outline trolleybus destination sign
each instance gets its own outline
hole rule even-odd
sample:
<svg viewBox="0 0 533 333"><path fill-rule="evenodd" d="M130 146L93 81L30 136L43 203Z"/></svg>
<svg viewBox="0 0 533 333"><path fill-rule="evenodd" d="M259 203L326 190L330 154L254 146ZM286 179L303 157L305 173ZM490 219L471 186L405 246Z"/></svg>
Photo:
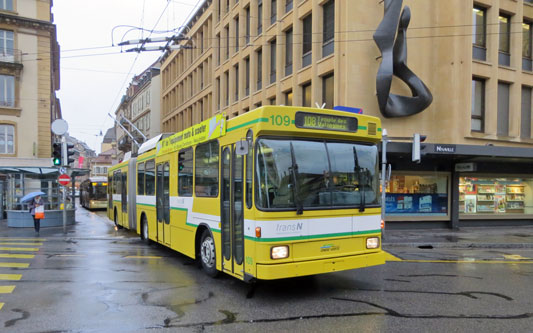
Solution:
<svg viewBox="0 0 533 333"><path fill-rule="evenodd" d="M295 126L299 128L315 129L324 130L342 131L349 132L356 132L358 128L358 123L357 118L353 117L337 116L303 112L297 112L295 116Z"/></svg>

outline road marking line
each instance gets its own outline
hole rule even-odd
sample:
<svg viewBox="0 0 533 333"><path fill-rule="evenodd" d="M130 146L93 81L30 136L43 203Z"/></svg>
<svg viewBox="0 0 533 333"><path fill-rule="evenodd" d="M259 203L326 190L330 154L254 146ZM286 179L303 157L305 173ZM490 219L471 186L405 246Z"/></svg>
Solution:
<svg viewBox="0 0 533 333"><path fill-rule="evenodd" d="M28 259L32 259L36 256L35 255L25 254L10 254L0 253L0 258L11 258Z"/></svg>
<svg viewBox="0 0 533 333"><path fill-rule="evenodd" d="M0 310L3 308L4 304L5 303L0 303Z"/></svg>
<svg viewBox="0 0 533 333"><path fill-rule="evenodd" d="M12 293L16 286L14 285L6 285L4 286L0 286L0 293L4 294L5 293Z"/></svg>
<svg viewBox="0 0 533 333"><path fill-rule="evenodd" d="M40 238L22 238L4 237L0 237L0 240L17 241L40 241L38 242L46 241L46 239Z"/></svg>
<svg viewBox="0 0 533 333"><path fill-rule="evenodd" d="M418 263L456 263L479 264L533 264L533 261L516 261L494 260L440 260L408 260L402 259L401 262Z"/></svg>
<svg viewBox="0 0 533 333"><path fill-rule="evenodd" d="M0 245L27 245L42 246L43 244L44 243L28 242L4 242L0 241Z"/></svg>
<svg viewBox="0 0 533 333"><path fill-rule="evenodd" d="M85 255L79 254L60 254L55 256L62 257L85 257Z"/></svg>
<svg viewBox="0 0 533 333"><path fill-rule="evenodd" d="M0 267L11 268L28 268L30 264L28 263L14 263L0 262Z"/></svg>
<svg viewBox="0 0 533 333"><path fill-rule="evenodd" d="M503 255L505 259L518 260L532 260L533 258L522 257L521 255Z"/></svg>
<svg viewBox="0 0 533 333"><path fill-rule="evenodd" d="M385 260L386 262L393 261L401 261L403 260L395 256L388 252L384 251L385 253Z"/></svg>
<svg viewBox="0 0 533 333"><path fill-rule="evenodd" d="M127 256L125 258L143 259L160 259L163 257L157 256Z"/></svg>
<svg viewBox="0 0 533 333"><path fill-rule="evenodd" d="M5 251L39 251L39 248L32 248L14 247L0 247L0 250Z"/></svg>
<svg viewBox="0 0 533 333"><path fill-rule="evenodd" d="M21 274L0 274L0 280L20 280L22 276Z"/></svg>

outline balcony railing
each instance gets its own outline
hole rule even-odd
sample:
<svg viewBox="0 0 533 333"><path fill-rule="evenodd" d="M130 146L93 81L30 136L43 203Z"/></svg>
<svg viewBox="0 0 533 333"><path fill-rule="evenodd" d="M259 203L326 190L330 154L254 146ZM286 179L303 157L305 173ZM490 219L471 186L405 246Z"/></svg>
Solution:
<svg viewBox="0 0 533 333"><path fill-rule="evenodd" d="M22 64L22 51L17 49L1 49L0 47L0 62L6 63L21 64Z"/></svg>

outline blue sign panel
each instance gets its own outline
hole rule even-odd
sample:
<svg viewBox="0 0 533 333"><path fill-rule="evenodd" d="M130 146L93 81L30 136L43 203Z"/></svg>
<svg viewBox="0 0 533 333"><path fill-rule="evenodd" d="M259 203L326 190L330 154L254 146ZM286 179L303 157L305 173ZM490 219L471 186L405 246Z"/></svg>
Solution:
<svg viewBox="0 0 533 333"><path fill-rule="evenodd" d="M387 193L386 198L385 213L392 215L437 215L441 216L447 214L448 199L446 194L425 194L421 193L413 194L391 193Z"/></svg>
<svg viewBox="0 0 533 333"><path fill-rule="evenodd" d="M363 109L359 108L350 107L344 106L334 106L333 110L343 111L353 113L359 114L363 114Z"/></svg>

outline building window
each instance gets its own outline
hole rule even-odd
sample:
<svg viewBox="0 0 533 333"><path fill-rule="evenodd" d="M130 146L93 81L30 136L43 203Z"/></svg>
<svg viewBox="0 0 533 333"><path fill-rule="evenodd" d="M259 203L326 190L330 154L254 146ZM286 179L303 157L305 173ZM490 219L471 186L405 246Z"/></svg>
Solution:
<svg viewBox="0 0 533 333"><path fill-rule="evenodd" d="M274 83L276 80L276 39L275 39L270 42L270 83Z"/></svg>
<svg viewBox="0 0 533 333"><path fill-rule="evenodd" d="M325 108L328 109L333 109L334 103L334 74L332 73L327 75L322 78L322 82L323 86L322 87L323 103L325 103Z"/></svg>
<svg viewBox="0 0 533 333"><path fill-rule="evenodd" d="M302 86L302 105L305 107L311 107L311 84L310 82L303 85Z"/></svg>
<svg viewBox="0 0 533 333"><path fill-rule="evenodd" d="M485 93L485 80L477 78L472 78L472 86L471 119L471 130L478 132L484 132L484 127Z"/></svg>
<svg viewBox="0 0 533 333"><path fill-rule="evenodd" d="M531 203L533 199L533 179L529 178L503 177L500 175L493 177L459 177L459 212L470 215L481 214L491 214L491 216L503 214L533 214L533 209L526 203Z"/></svg>
<svg viewBox="0 0 533 333"><path fill-rule="evenodd" d="M498 99L497 122L497 134L500 136L509 136L509 106L510 88L510 84L502 82L498 82Z"/></svg>
<svg viewBox="0 0 533 333"><path fill-rule="evenodd" d="M421 175L396 173L392 175L386 190L386 200L385 211L387 216L406 216L410 215L423 216L448 216L448 188L449 180L447 175L443 175L431 173Z"/></svg>
<svg viewBox="0 0 533 333"><path fill-rule="evenodd" d="M486 59L486 9L481 7L474 7L473 10L473 58L476 59L485 61Z"/></svg>
<svg viewBox="0 0 533 333"><path fill-rule="evenodd" d="M268 100L269 105L276 105L276 98L275 96L270 98Z"/></svg>
<svg viewBox="0 0 533 333"><path fill-rule="evenodd" d="M235 92L235 101L238 101L239 99L239 68L238 64L234 66L235 80L235 88L234 86Z"/></svg>
<svg viewBox="0 0 533 333"><path fill-rule="evenodd" d="M277 18L277 1L275 0L271 0L271 24L274 24L276 22Z"/></svg>
<svg viewBox="0 0 533 333"><path fill-rule="evenodd" d="M285 3L285 12L290 12L288 11L292 10L293 6L293 0L286 0Z"/></svg>
<svg viewBox="0 0 533 333"><path fill-rule="evenodd" d="M303 36L302 59L302 67L305 67L311 64L312 58L312 16L311 14L303 19Z"/></svg>
<svg viewBox="0 0 533 333"><path fill-rule="evenodd" d="M217 58L216 56L217 65L220 65L221 61L221 47L222 49L220 34L218 34L216 35L217 49Z"/></svg>
<svg viewBox="0 0 533 333"><path fill-rule="evenodd" d="M15 81L14 76L6 75L0 75L0 107L15 107Z"/></svg>
<svg viewBox="0 0 533 333"><path fill-rule="evenodd" d="M251 20L250 13L250 7L247 7L246 10L246 28L245 43L246 45L249 44L250 38L250 18Z"/></svg>
<svg viewBox="0 0 533 333"><path fill-rule="evenodd" d="M235 19L235 52L238 52L239 46L239 19L237 16Z"/></svg>
<svg viewBox="0 0 533 333"><path fill-rule="evenodd" d="M531 124L532 116L531 118L532 106L532 88L527 86L522 86L522 90L521 113L521 127L520 136L521 138L530 139L531 137Z"/></svg>
<svg viewBox="0 0 533 333"><path fill-rule="evenodd" d="M532 63L532 24L529 22L524 22L522 25L523 36L522 51L522 70L532 71L533 68Z"/></svg>
<svg viewBox="0 0 533 333"><path fill-rule="evenodd" d="M262 51L260 48L257 52L257 86L256 90L258 90L262 89Z"/></svg>
<svg viewBox="0 0 533 333"><path fill-rule="evenodd" d="M9 11L13 11L13 0L0 0L0 9L3 10Z"/></svg>
<svg viewBox="0 0 533 333"><path fill-rule="evenodd" d="M217 99L217 109L220 110L221 97L221 93L220 78L218 78L220 77L216 78L216 83Z"/></svg>
<svg viewBox="0 0 533 333"><path fill-rule="evenodd" d="M0 124L0 154L14 154L15 152L15 129L14 125L2 124Z"/></svg>
<svg viewBox="0 0 533 333"><path fill-rule="evenodd" d="M288 106L292 106L293 102L293 95L292 90L290 90L284 93L285 101L285 105Z"/></svg>
<svg viewBox="0 0 533 333"><path fill-rule="evenodd" d="M258 14L257 31L257 35L260 35L262 32L263 11L263 7L262 0L258 0Z"/></svg>
<svg viewBox="0 0 533 333"><path fill-rule="evenodd" d="M292 28L288 30L287 30L285 34L285 76L291 75L292 74L293 56L293 32Z"/></svg>
<svg viewBox="0 0 533 333"><path fill-rule="evenodd" d="M511 18L510 16L500 15L499 18L499 65L510 66L510 38Z"/></svg>
<svg viewBox="0 0 533 333"><path fill-rule="evenodd" d="M334 13L335 9L335 0L330 0L323 5L323 37L322 56L325 57L333 53L334 51L334 41L335 21L335 17Z"/></svg>
<svg viewBox="0 0 533 333"><path fill-rule="evenodd" d="M245 65L245 96L247 96L249 95L250 87L250 58L248 57L244 59Z"/></svg>
<svg viewBox="0 0 533 333"><path fill-rule="evenodd" d="M225 106L228 106L229 104L229 73L227 70L224 74L225 93L224 99L225 97Z"/></svg>
<svg viewBox="0 0 533 333"><path fill-rule="evenodd" d="M0 61L9 62L13 62L14 60L14 35L13 31L1 30L0 31Z"/></svg>
<svg viewBox="0 0 533 333"><path fill-rule="evenodd" d="M224 28L224 32L226 37L225 54L225 58L226 60L229 59L229 53L230 43L229 26L227 26Z"/></svg>

